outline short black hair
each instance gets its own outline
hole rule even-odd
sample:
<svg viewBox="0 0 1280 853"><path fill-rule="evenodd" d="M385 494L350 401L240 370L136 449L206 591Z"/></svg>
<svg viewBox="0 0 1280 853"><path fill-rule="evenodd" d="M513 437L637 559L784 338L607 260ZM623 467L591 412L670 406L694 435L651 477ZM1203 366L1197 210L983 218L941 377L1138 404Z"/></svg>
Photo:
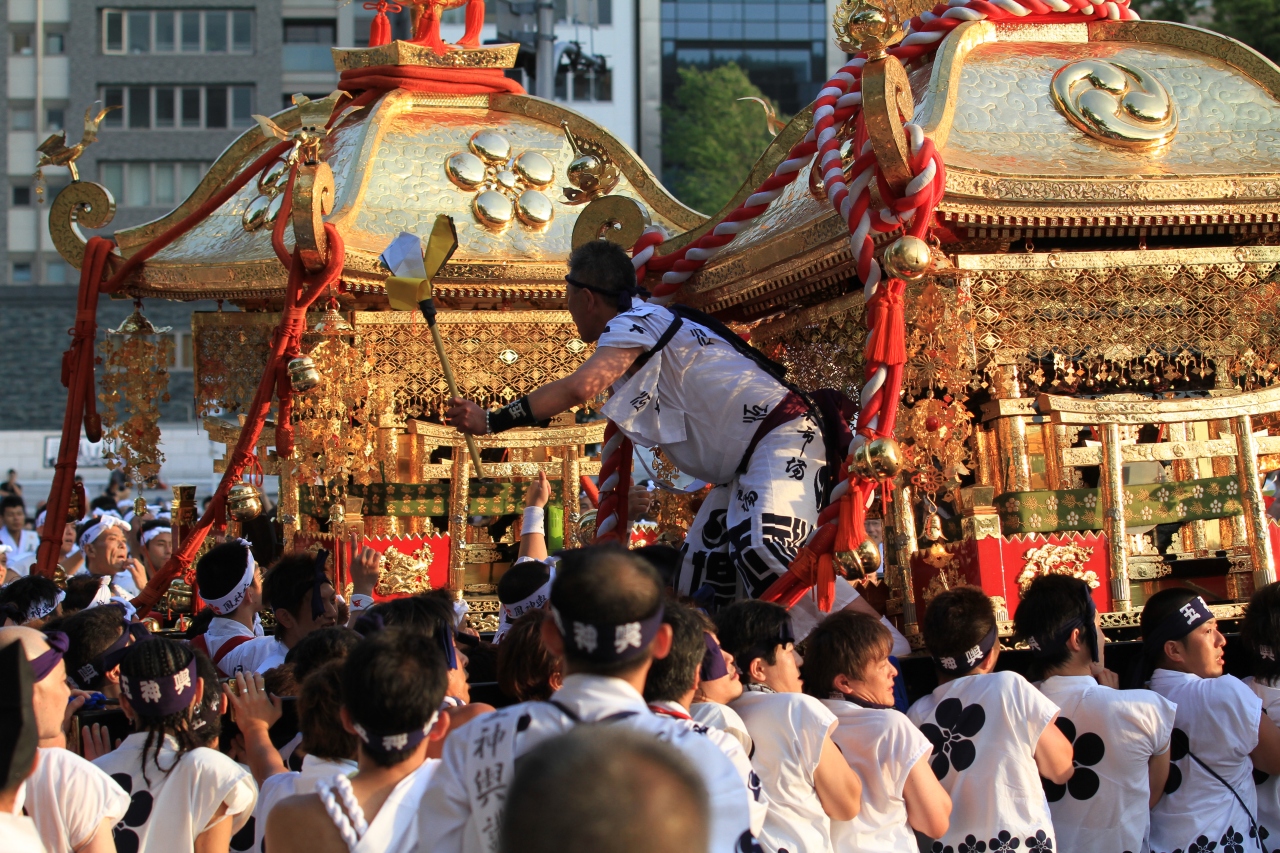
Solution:
<svg viewBox="0 0 1280 853"><path fill-rule="evenodd" d="M92 602L100 586L99 577L85 574L73 576L67 579L65 591L66 597L63 602L63 608L64 614L69 614L83 610Z"/></svg>
<svg viewBox="0 0 1280 853"><path fill-rule="evenodd" d="M445 695L448 673L444 654L437 642L417 631L391 628L365 638L348 654L342 670L344 703L354 722L369 730L385 734L398 734L419 730L429 722L439 709ZM370 750L366 754L376 764L383 767L393 766L407 759L411 749L386 752Z"/></svg>
<svg viewBox="0 0 1280 853"><path fill-rule="evenodd" d="M535 560L525 560L509 567L499 580L497 586L497 595L500 602L509 605L517 603L530 596L547 581L550 575L550 568L546 563Z"/></svg>
<svg viewBox="0 0 1280 853"><path fill-rule="evenodd" d="M841 675L858 680L865 680L867 667L890 654L893 643L891 632L877 618L868 614L849 611L838 611L826 617L805 640L805 650L801 672L805 693L825 700L831 693L836 676Z"/></svg>
<svg viewBox="0 0 1280 853"><path fill-rule="evenodd" d="M1092 631L1092 622L1086 599L1089 594L1088 585L1080 579L1065 575L1052 574L1036 576L1022 594L1014 615L1015 638L1024 641L1034 636L1057 636L1069 620L1080 619ZM1038 651L1035 662L1041 674L1065 664L1071 655L1064 644L1060 648Z"/></svg>
<svg viewBox="0 0 1280 853"><path fill-rule="evenodd" d="M227 541L212 548L201 557L196 565L196 576L197 590L203 599L217 599L222 598L232 591L244 576L247 565L248 553L243 544L237 541Z"/></svg>
<svg viewBox="0 0 1280 853"><path fill-rule="evenodd" d="M706 651L704 622L700 616L688 606L675 601L666 601L664 612L663 623L671 626L673 634L671 650L666 657L654 661L647 674L643 694L646 702L667 701L676 701L694 689L698 671Z"/></svg>
<svg viewBox="0 0 1280 853"><path fill-rule="evenodd" d="M315 566L317 557L306 553L296 553L283 556L267 570L263 579L263 596L265 605L273 610L284 610L297 615L304 603L309 603L316 584L315 580L316 574ZM326 582L332 582L326 575Z"/></svg>
<svg viewBox="0 0 1280 853"><path fill-rule="evenodd" d="M663 601L661 580L654 568L631 552L616 546L609 545L570 550L563 554L551 592L551 603L564 625L577 621L589 623L621 625L653 618ZM581 656L572 643L565 643L564 657L580 672L610 676L631 671L650 660L648 654L618 662L604 664L592 662Z"/></svg>
<svg viewBox="0 0 1280 853"><path fill-rule="evenodd" d="M169 520L165 519L151 519L144 522L138 530L139 540L142 535L154 529L160 528L171 529L171 524ZM242 565L242 573L243 571L243 563Z"/></svg>
<svg viewBox="0 0 1280 853"><path fill-rule="evenodd" d="M705 853L708 849L710 808L707 790L700 774L681 752L649 735L614 726L579 726L560 736L546 740L521 757L507 796L498 849L503 853L644 853L655 849L670 853Z"/></svg>
<svg viewBox="0 0 1280 853"><path fill-rule="evenodd" d="M345 659L349 653L360 641L360 635L346 626L333 626L318 629L304 636L286 653L285 662L291 665L294 677L300 682L305 680L310 673L328 661Z"/></svg>
<svg viewBox="0 0 1280 853"><path fill-rule="evenodd" d="M451 605L439 597L428 594L418 594L378 603L364 612L358 619L377 617L381 619L382 626L402 628L415 631L431 638L436 638L453 628L456 617ZM359 620L355 628L360 629Z"/></svg>
<svg viewBox="0 0 1280 853"><path fill-rule="evenodd" d="M340 710L343 703L343 661L335 660L322 665L311 673L301 684L297 701L297 712L301 744L308 754L331 760L350 759L356 757L358 740L355 735L347 731L342 724Z"/></svg>
<svg viewBox="0 0 1280 853"><path fill-rule="evenodd" d="M100 509L106 511L117 511L119 502L109 494L101 494L92 500L89 507L90 512L96 509Z"/></svg>
<svg viewBox="0 0 1280 853"><path fill-rule="evenodd" d="M719 611L715 617L717 637L722 648L731 653L740 672L747 673L753 660L760 658L770 665L776 664L777 649L783 644L781 637L791 634L791 618L787 609L776 603L750 599L736 602Z"/></svg>
<svg viewBox="0 0 1280 853"><path fill-rule="evenodd" d="M68 635L69 645L65 659L67 674L76 673L83 666L103 654L128 628L124 612L119 606L101 606L81 610L60 621L57 629ZM105 683L105 673L97 672L86 688L99 691Z"/></svg>
<svg viewBox="0 0 1280 853"><path fill-rule="evenodd" d="M668 545L656 544L641 547L634 550L636 554L650 563L657 570L663 581L664 586L672 589L676 587L683 560L683 556L680 550Z"/></svg>
<svg viewBox="0 0 1280 853"><path fill-rule="evenodd" d="M943 592L934 598L927 607L921 629L926 646L933 658L950 657L962 659L965 652L978 645L996 625L995 611L990 598L979 589L971 586L961 586Z"/></svg>
<svg viewBox="0 0 1280 853"><path fill-rule="evenodd" d="M559 662L550 652L542 640L541 626L546 614L542 611L531 611L521 616L513 623L497 648L496 679L502 693L517 702L549 700L553 692L550 682L551 678L559 669Z"/></svg>
<svg viewBox="0 0 1280 853"><path fill-rule="evenodd" d="M0 604L10 603L16 606L25 621L26 615L36 603L49 604L57 601L60 590L55 582L48 578L34 574L19 578L6 586L0 588Z"/></svg>
<svg viewBox="0 0 1280 853"><path fill-rule="evenodd" d="M617 295L619 311L629 310L631 304L631 294L636 286L636 273L630 257L620 246L605 240L589 240L571 252L568 263L570 276L596 289Z"/></svg>
<svg viewBox="0 0 1280 853"><path fill-rule="evenodd" d="M21 507L25 511L25 503L23 497L16 495L7 495L0 499L0 514L6 510L13 507Z"/></svg>
<svg viewBox="0 0 1280 853"><path fill-rule="evenodd" d="M1280 583L1271 583L1256 590L1251 597L1240 627L1240 638L1252 654L1252 673L1258 681L1274 686L1280 678L1280 662L1276 658L1280 648ZM1263 655L1259 650L1265 646L1271 654Z"/></svg>

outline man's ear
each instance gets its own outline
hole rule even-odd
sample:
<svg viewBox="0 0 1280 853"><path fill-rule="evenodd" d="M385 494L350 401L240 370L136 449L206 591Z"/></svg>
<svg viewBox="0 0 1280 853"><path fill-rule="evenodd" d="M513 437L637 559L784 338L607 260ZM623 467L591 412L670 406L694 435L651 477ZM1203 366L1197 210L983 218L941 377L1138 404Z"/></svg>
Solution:
<svg viewBox="0 0 1280 853"><path fill-rule="evenodd" d="M844 694L851 694L855 692L854 680L842 673L835 676L832 683L832 688Z"/></svg>
<svg viewBox="0 0 1280 853"><path fill-rule="evenodd" d="M120 708L130 722L134 724L137 720L137 714L132 707L126 694L122 692L119 698Z"/></svg>
<svg viewBox="0 0 1280 853"><path fill-rule="evenodd" d="M1085 646L1086 642L1084 638L1083 629L1078 628L1073 630L1066 643L1068 650L1073 653L1077 652ZM1092 625L1089 629L1092 630Z"/></svg>
<svg viewBox="0 0 1280 853"><path fill-rule="evenodd" d="M282 607L282 608L273 611L278 625L286 630L292 630L298 626L298 622L293 613Z"/></svg>
<svg viewBox="0 0 1280 853"><path fill-rule="evenodd" d="M451 724L452 717L446 713L440 713L434 725L428 734L429 741L443 741L448 734Z"/></svg>
<svg viewBox="0 0 1280 853"><path fill-rule="evenodd" d="M1164 656L1170 661L1179 664L1185 664L1186 654L1186 649L1184 643L1179 640L1169 640L1164 643L1163 650Z"/></svg>
<svg viewBox="0 0 1280 853"><path fill-rule="evenodd" d="M344 730L348 733L354 735L356 734L354 726L354 722L349 711L344 705L339 708L340 718Z"/></svg>
<svg viewBox="0 0 1280 853"><path fill-rule="evenodd" d="M120 674L119 667L118 665L104 673L104 677L107 681L115 684L119 684Z"/></svg>
<svg viewBox="0 0 1280 853"><path fill-rule="evenodd" d="M653 659L658 660L662 659L668 656L671 650L673 642L673 632L672 627L665 623L660 626L653 640L650 645L650 649Z"/></svg>
<svg viewBox="0 0 1280 853"><path fill-rule="evenodd" d="M548 611L544 617L541 625L540 634L542 641L552 656L558 659L564 659L564 641L552 614Z"/></svg>
<svg viewBox="0 0 1280 853"><path fill-rule="evenodd" d="M747 669L748 683L762 683L766 680L765 665L764 659L760 657L754 657L751 661Z"/></svg>

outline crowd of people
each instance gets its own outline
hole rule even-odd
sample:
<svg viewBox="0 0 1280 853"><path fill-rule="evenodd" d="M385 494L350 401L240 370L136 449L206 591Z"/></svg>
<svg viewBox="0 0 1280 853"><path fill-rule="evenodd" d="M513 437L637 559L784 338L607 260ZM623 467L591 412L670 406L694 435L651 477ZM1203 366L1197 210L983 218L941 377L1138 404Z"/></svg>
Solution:
<svg viewBox="0 0 1280 853"><path fill-rule="evenodd" d="M0 628L0 766L0 849L17 852L422 851L426 853L509 851L924 851L928 853L1143 851L1193 853L1263 851L1280 820L1280 732L1269 715L1280 703L1280 584L1256 592L1241 628L1255 671L1245 682L1224 673L1224 639L1202 598L1174 588L1151 596L1142 612L1143 666L1129 690L1104 666L1105 640L1089 588L1077 578L1050 574L1033 580L1015 611L1015 634L1032 652L1036 681L997 667L1001 651L993 602L975 587L952 588L930 601L920 625L939 686L908 705L896 664L902 638L876 615L847 609L829 614L800 637L788 610L751 599L711 608L674 592L679 554L589 547L547 556L534 485L517 563L501 578L502 624L494 644L481 639L445 590L376 602L379 555L365 548L353 560L354 594L339 596L325 552L288 554L263 571L245 540L225 540L199 558L194 576L207 610L185 637L153 635L130 616L127 594L110 586L82 607L70 608L55 583L34 574L4 585L5 627ZM130 523L99 515L78 538L89 572L130 559ZM479 682L498 684L479 702L470 693ZM274 616L275 633L263 631L261 612Z"/></svg>

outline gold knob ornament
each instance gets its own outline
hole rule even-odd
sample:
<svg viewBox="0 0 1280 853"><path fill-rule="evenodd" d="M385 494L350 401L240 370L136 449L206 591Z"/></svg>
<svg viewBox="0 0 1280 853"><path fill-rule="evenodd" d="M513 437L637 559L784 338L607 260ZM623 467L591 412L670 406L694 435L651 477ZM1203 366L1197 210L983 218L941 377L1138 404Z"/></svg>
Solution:
<svg viewBox="0 0 1280 853"><path fill-rule="evenodd" d="M287 369L291 385L294 391L301 393L311 390L321 383L322 377L315 364L314 360L309 356L299 356L289 361Z"/></svg>
<svg viewBox="0 0 1280 853"><path fill-rule="evenodd" d="M227 511L234 520L241 522L251 520L258 517L263 512L263 499L260 490L256 487L248 483L241 482L234 485L229 489L226 501Z"/></svg>
<svg viewBox="0 0 1280 853"><path fill-rule="evenodd" d="M926 276L932 265L932 258L929 245L924 239L910 235L904 235L888 246L883 255L883 266L890 276L910 282L918 281Z"/></svg>
<svg viewBox="0 0 1280 853"><path fill-rule="evenodd" d="M882 437L860 443L853 451L851 465L853 472L869 480L879 480L893 477L900 471L904 463L902 452L898 443L892 437Z"/></svg>

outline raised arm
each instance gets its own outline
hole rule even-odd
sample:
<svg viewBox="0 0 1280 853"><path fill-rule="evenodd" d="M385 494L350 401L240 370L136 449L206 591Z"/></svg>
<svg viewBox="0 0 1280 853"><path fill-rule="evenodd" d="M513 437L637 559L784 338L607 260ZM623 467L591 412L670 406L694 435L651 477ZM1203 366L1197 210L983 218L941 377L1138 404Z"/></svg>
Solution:
<svg viewBox="0 0 1280 853"><path fill-rule="evenodd" d="M829 736L823 740L819 761L814 774L814 783L817 794L824 811L832 820L852 820L859 814L861 803L862 783Z"/></svg>
<svg viewBox="0 0 1280 853"><path fill-rule="evenodd" d="M551 488L545 472L539 471L538 476L528 487L525 499L525 519L530 519L530 508L540 509L543 522L539 529L534 530L534 525L527 522L522 524L518 558L527 557L534 560L545 560L548 555L545 532L545 508L550 498Z"/></svg>
<svg viewBox="0 0 1280 853"><path fill-rule="evenodd" d="M505 420L515 419L514 427L547 419L594 398L623 376L644 350L640 348L599 347L574 373L543 386L499 411L509 413ZM489 426L485 411L475 403L459 398L453 398L445 415L446 423L466 433L477 435L488 434Z"/></svg>

